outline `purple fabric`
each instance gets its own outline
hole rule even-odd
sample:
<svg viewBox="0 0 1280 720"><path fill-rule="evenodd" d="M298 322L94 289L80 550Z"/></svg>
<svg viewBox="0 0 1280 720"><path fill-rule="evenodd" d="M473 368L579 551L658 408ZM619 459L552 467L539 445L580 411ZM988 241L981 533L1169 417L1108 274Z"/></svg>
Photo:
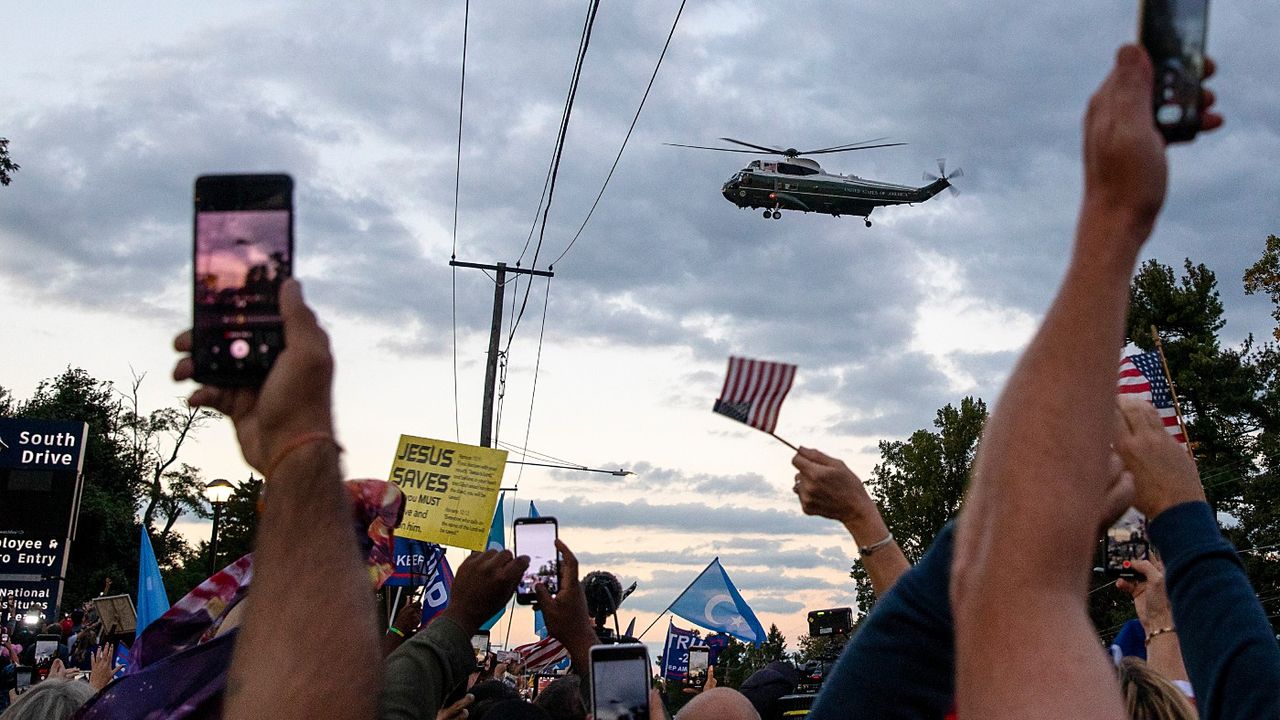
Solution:
<svg viewBox="0 0 1280 720"><path fill-rule="evenodd" d="M132 646L128 670L77 711L74 720L182 720L220 717L222 700L238 630L217 634L230 611L247 596L253 573L252 555L245 555L199 585L149 625ZM345 483L353 508L353 524L361 550L368 562L371 582L377 587L394 572L393 532L403 513L403 495L393 483L377 480L358 480Z"/></svg>

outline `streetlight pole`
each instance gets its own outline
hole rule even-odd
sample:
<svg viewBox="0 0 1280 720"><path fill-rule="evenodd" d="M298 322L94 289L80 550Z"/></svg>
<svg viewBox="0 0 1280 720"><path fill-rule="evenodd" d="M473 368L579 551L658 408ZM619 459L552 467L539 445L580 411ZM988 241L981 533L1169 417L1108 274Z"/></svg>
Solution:
<svg viewBox="0 0 1280 720"><path fill-rule="evenodd" d="M222 509L235 490L235 486L226 479L215 479L205 485L205 495L213 509L213 523L210 547L209 576L213 575L217 570L218 528Z"/></svg>

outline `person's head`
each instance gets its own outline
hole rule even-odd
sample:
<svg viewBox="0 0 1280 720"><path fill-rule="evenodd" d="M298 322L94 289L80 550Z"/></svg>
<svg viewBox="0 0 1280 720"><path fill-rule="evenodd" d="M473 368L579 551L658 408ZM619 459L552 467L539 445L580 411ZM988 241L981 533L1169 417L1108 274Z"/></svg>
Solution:
<svg viewBox="0 0 1280 720"><path fill-rule="evenodd" d="M468 717L472 720L482 720L488 711L500 703L511 700L520 700L519 692L501 680L484 680L471 687L468 692L474 696L475 700L468 712Z"/></svg>
<svg viewBox="0 0 1280 720"><path fill-rule="evenodd" d="M731 688L717 687L702 692L696 696L677 713L676 720L760 720L760 716L749 700L741 693Z"/></svg>
<svg viewBox="0 0 1280 720"><path fill-rule="evenodd" d="M581 678L576 675L567 675L551 682L537 694L534 704L544 709L553 720L585 720L587 710L584 706L581 696Z"/></svg>
<svg viewBox="0 0 1280 720"><path fill-rule="evenodd" d="M18 699L4 714L5 720L63 720L72 716L78 708L91 698L96 693L89 684L81 681L70 681L54 679L47 679L34 685L22 695Z"/></svg>
<svg viewBox="0 0 1280 720"><path fill-rule="evenodd" d="M1143 660L1133 657L1126 657L1121 662L1118 669L1122 692L1127 712L1131 720L1194 720L1198 717L1194 708L1184 694L1168 680L1149 668Z"/></svg>

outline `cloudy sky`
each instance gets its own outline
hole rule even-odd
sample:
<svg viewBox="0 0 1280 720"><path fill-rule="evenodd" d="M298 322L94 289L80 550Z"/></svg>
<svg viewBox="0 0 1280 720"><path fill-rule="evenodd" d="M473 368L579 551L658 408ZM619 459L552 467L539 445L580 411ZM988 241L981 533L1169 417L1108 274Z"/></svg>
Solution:
<svg viewBox="0 0 1280 720"><path fill-rule="evenodd" d="M832 522L801 516L791 493L790 451L775 441L710 412L729 354L793 361L801 367L777 433L840 456L865 476L877 461L876 442L929 426L937 408L971 393L991 400L1048 303L1063 268L1080 194L1079 123L1086 100L1137 26L1134 2L984 3L688 2L639 123L597 211L566 255L617 153L679 6L679 0L603 3L592 33L537 267L554 262L555 280L534 282L511 348L499 440L580 464L637 471L626 478L510 466L507 482L561 520L561 533L591 569L608 568L640 586L622 614L645 625L717 554L761 618L795 639L807 609L854 604L846 574L853 545ZM223 2L205 7L151 1L96 6L54 0L10 7L0 56L0 130L21 170L0 194L0 308L4 308L2 384L22 397L70 364L125 385L132 370L147 373L143 400L158 408L192 389L169 381L169 338L190 322L191 189L197 174L222 171L286 171L296 179L296 271L332 334L338 361L338 418L350 476L386 477L399 433L476 442L493 283L477 270L450 271L448 259L532 265L538 234L533 228L587 8L586 2L476 3L471 6L456 242L452 230L464 3ZM1169 204L1146 254L1177 266L1189 256L1218 272L1232 342L1271 327L1263 298L1243 296L1239 278L1280 225L1280 88L1275 81L1280 9L1269 3L1216 4L1207 45L1221 68L1214 83L1227 128L1172 152ZM821 147L886 136L906 146L822 157L829 169L912 185L941 158L965 171L959 196L874 213L870 230L857 219L789 213L772 222L724 202L718 187L747 157L668 147L663 142L712 145L723 135L776 146ZM211 477L247 476L228 427L205 429L185 457ZM506 326L529 288L524 282L509 286ZM510 632L514 642L533 636L523 611ZM452 337L457 310L457 419Z"/></svg>

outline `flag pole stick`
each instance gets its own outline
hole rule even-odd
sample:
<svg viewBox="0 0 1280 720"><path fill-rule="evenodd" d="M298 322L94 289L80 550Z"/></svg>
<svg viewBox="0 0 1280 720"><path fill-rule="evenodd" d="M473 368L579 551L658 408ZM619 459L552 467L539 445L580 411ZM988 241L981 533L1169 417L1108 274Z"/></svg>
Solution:
<svg viewBox="0 0 1280 720"><path fill-rule="evenodd" d="M642 639L653 626L661 619L665 617L671 606L669 604L668 608L664 609L649 625L636 639L638 640ZM673 601L672 605L674 605Z"/></svg>
<svg viewBox="0 0 1280 720"><path fill-rule="evenodd" d="M1190 437L1185 425L1178 400L1176 388L1169 369L1163 350L1161 339L1156 325L1152 324L1150 329L1158 354L1166 381L1169 385L1171 397L1180 429L1186 441L1187 451L1194 461L1195 457Z"/></svg>
<svg viewBox="0 0 1280 720"><path fill-rule="evenodd" d="M794 445L782 438L772 432L768 432L769 435L788 447L794 451L798 451L798 447Z"/></svg>
<svg viewBox="0 0 1280 720"><path fill-rule="evenodd" d="M395 618L395 614L398 608L403 592L403 586L398 586L391 608L391 612L388 613L388 628L394 626Z"/></svg>

